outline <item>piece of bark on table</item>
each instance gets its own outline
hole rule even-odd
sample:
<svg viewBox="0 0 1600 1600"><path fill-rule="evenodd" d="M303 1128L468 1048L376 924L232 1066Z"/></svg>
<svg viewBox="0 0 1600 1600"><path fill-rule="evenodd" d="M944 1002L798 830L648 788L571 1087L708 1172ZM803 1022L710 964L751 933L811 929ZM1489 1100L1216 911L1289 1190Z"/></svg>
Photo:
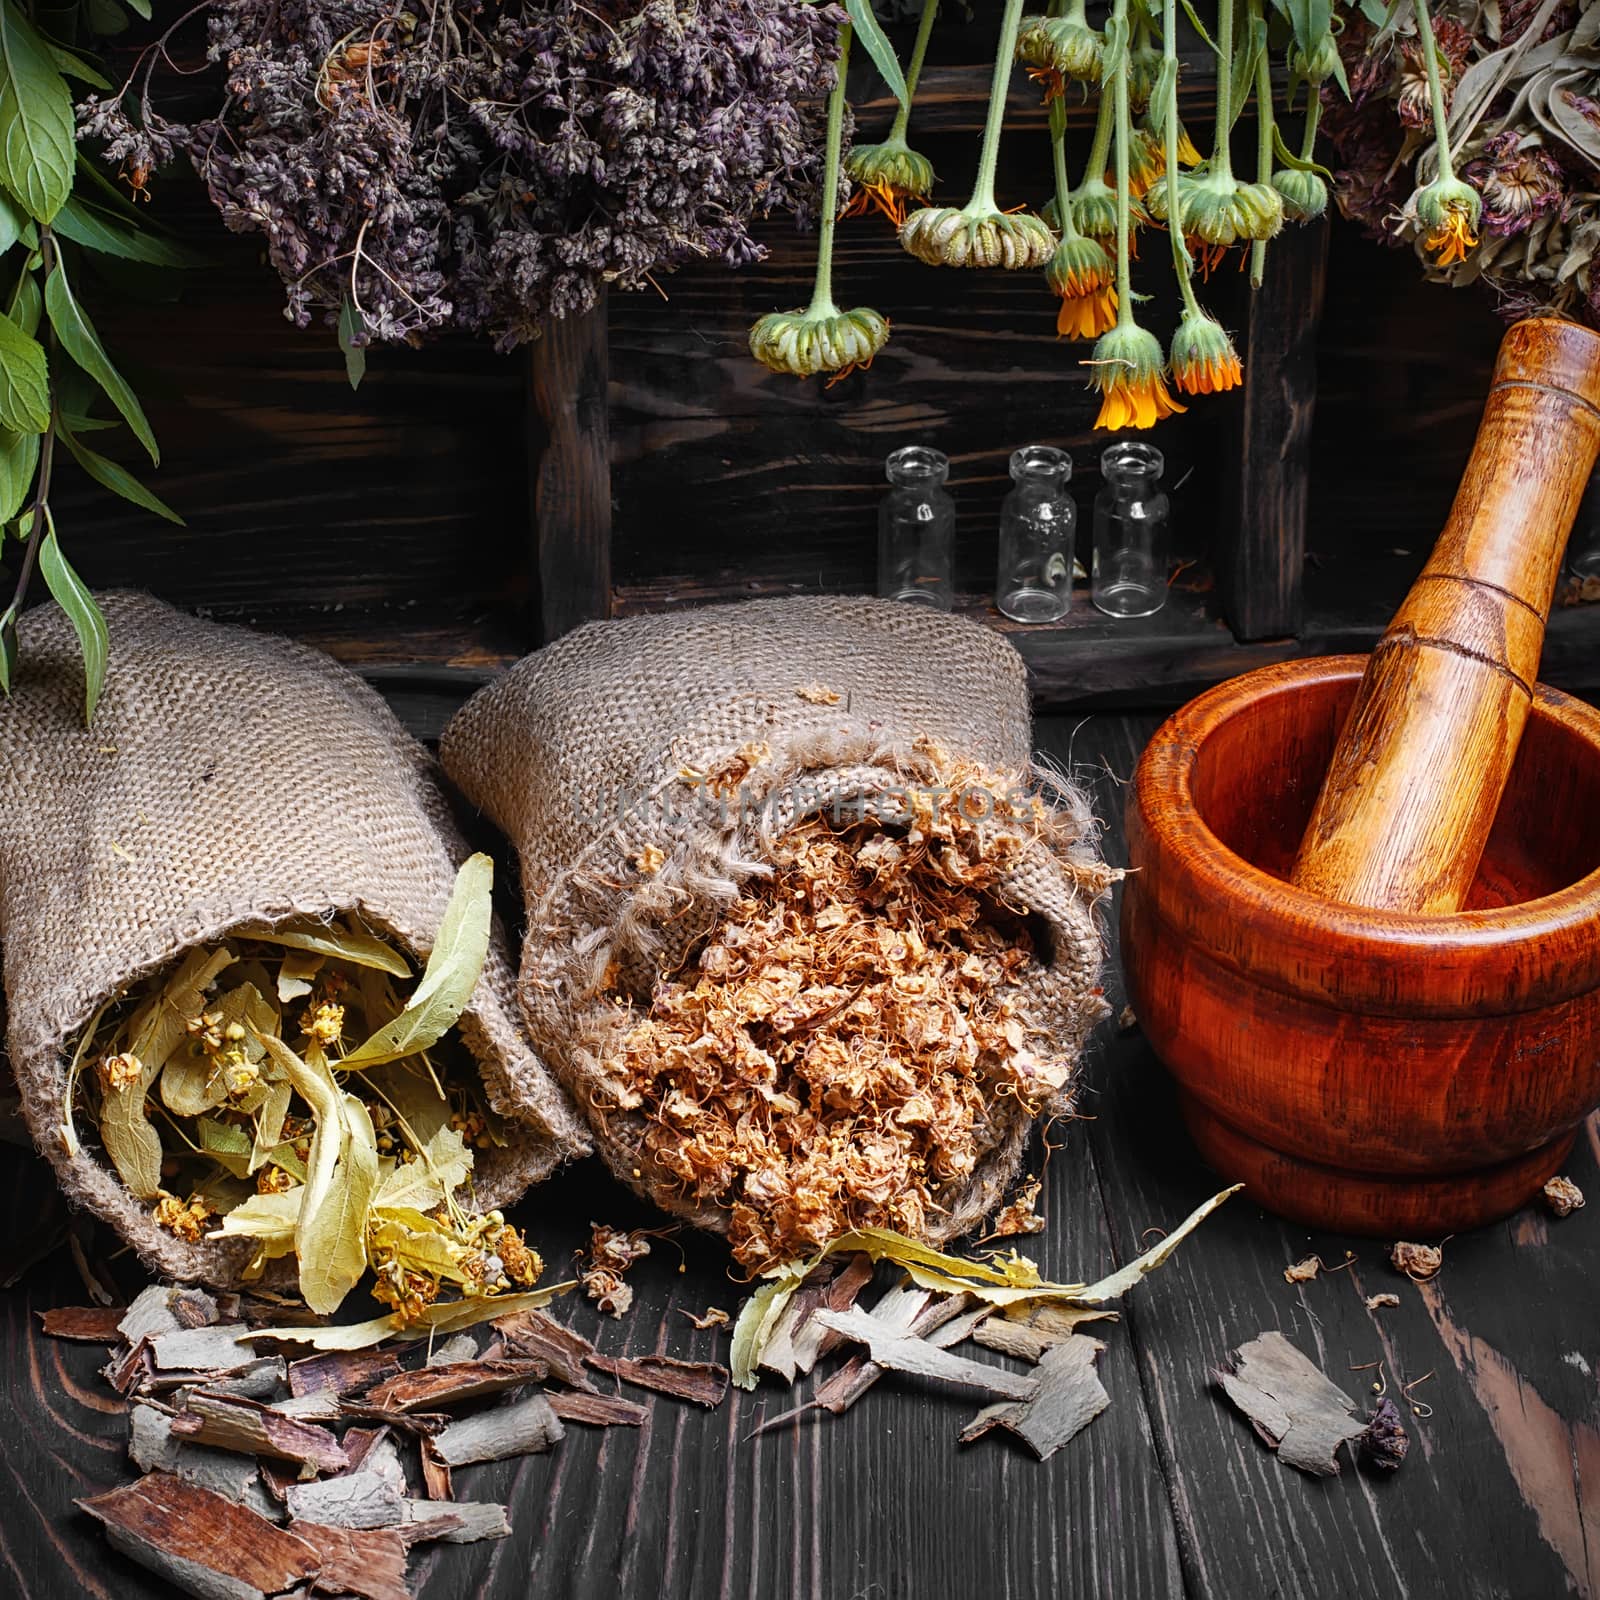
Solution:
<svg viewBox="0 0 1600 1600"><path fill-rule="evenodd" d="M570 1388L591 1392L595 1389L584 1368L588 1358L595 1353L594 1346L584 1337L541 1310L535 1309L498 1318L492 1325L512 1355L545 1361L551 1375Z"/></svg>
<svg viewBox="0 0 1600 1600"><path fill-rule="evenodd" d="M1038 1364L1038 1391L1032 1398L1019 1402L1006 1402L986 1407L959 1433L960 1440L966 1444L999 1426L1023 1439L1041 1461L1050 1457L1110 1405L1110 1398L1095 1372L1095 1360L1105 1345L1081 1334L1045 1350Z"/></svg>
<svg viewBox="0 0 1600 1600"><path fill-rule="evenodd" d="M276 1505L261 1478L254 1458L187 1442L172 1436L172 1416L149 1405L135 1405L129 1423L129 1457L142 1472L165 1472L246 1506L263 1516L276 1520Z"/></svg>
<svg viewBox="0 0 1600 1600"><path fill-rule="evenodd" d="M963 1357L920 1338L887 1329L870 1314L859 1310L818 1313L818 1320L865 1346L872 1364L911 1375L967 1387L1014 1400L1030 1399L1039 1386L1037 1377Z"/></svg>
<svg viewBox="0 0 1600 1600"><path fill-rule="evenodd" d="M184 1440L238 1452L297 1462L324 1472L338 1472L348 1467L348 1459L336 1436L324 1428L299 1420L256 1402L234 1397L216 1396L200 1391L191 1394L172 1422L173 1434Z"/></svg>
<svg viewBox="0 0 1600 1600"><path fill-rule="evenodd" d="M240 1505L172 1475L156 1471L129 1485L75 1503L101 1523L112 1546L186 1592L205 1597L227 1596L231 1600L266 1600L318 1577L323 1563L311 1544Z"/></svg>
<svg viewBox="0 0 1600 1600"><path fill-rule="evenodd" d="M563 1420L598 1426L641 1426L650 1414L648 1407L622 1398L589 1392L566 1390L547 1391L547 1398L556 1415Z"/></svg>
<svg viewBox="0 0 1600 1600"><path fill-rule="evenodd" d="M290 1362L287 1369L287 1380L291 1396L300 1397L328 1390L343 1395L367 1389L400 1371L400 1364L391 1354L369 1351L336 1351L315 1354Z"/></svg>
<svg viewBox="0 0 1600 1600"><path fill-rule="evenodd" d="M120 1324L127 1311L125 1306L71 1306L54 1308L40 1312L43 1333L49 1337L80 1342L118 1344L122 1338Z"/></svg>
<svg viewBox="0 0 1600 1600"><path fill-rule="evenodd" d="M548 1450L564 1436L563 1426L543 1392L536 1392L457 1420L429 1441L436 1458L451 1469L476 1462L499 1460Z"/></svg>
<svg viewBox="0 0 1600 1600"><path fill-rule="evenodd" d="M461 1361L442 1366L430 1366L389 1377L360 1396L362 1404L403 1413L428 1408L445 1407L527 1386L545 1379L550 1374L546 1363L535 1358L493 1362Z"/></svg>
<svg viewBox="0 0 1600 1600"><path fill-rule="evenodd" d="M728 1369L720 1364L707 1362L686 1362L663 1356L619 1357L594 1353L587 1359L590 1367L617 1377L622 1381L714 1409L721 1404L731 1381Z"/></svg>
<svg viewBox="0 0 1600 1600"><path fill-rule="evenodd" d="M284 1494L291 1524L301 1521L352 1529L367 1529L394 1526L404 1519L403 1506L406 1496L393 1482L375 1470L360 1470L335 1477L288 1485Z"/></svg>
<svg viewBox="0 0 1600 1600"><path fill-rule="evenodd" d="M1355 1403L1280 1333L1271 1329L1232 1351L1224 1364L1212 1376L1261 1437L1286 1464L1313 1475L1328 1476L1339 1473L1338 1447L1366 1432L1367 1424L1354 1415Z"/></svg>
<svg viewBox="0 0 1600 1600"><path fill-rule="evenodd" d="M312 1582L313 1591L326 1595L355 1597L359 1600L413 1600L405 1575L410 1543L399 1528L360 1529L320 1525L308 1521L294 1523L293 1532L316 1551L321 1569Z"/></svg>
<svg viewBox="0 0 1600 1600"><path fill-rule="evenodd" d="M232 1372L249 1365L259 1359L249 1340L249 1330L242 1324L228 1325L221 1324L179 1328L148 1336L152 1360L159 1371Z"/></svg>

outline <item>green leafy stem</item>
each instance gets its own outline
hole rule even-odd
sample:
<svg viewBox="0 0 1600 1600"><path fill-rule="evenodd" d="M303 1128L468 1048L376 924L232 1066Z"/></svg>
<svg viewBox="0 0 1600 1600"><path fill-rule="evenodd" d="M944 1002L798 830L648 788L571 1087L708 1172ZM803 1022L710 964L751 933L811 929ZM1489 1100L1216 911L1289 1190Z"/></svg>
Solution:
<svg viewBox="0 0 1600 1600"><path fill-rule="evenodd" d="M94 598L63 552L50 500L63 452L95 483L148 512L176 523L182 519L122 465L84 443L85 433L125 427L156 466L160 462L155 437L137 396L112 361L76 291L80 264L108 258L165 269L194 265L190 254L151 230L77 151L70 77L102 89L109 86L92 62L40 30L15 0L0 0L0 266L16 268L0 306L0 533L24 546L12 598L0 618L0 688L9 694L17 663L17 624L36 573L69 618L79 638L85 665L85 717L92 719L104 682L109 646L106 625ZM82 21L88 30L111 31L122 15L112 0L85 0L81 13L52 11L53 20ZM116 411L116 421L91 414L102 397ZM127 0L134 10L148 17L144 0Z"/></svg>

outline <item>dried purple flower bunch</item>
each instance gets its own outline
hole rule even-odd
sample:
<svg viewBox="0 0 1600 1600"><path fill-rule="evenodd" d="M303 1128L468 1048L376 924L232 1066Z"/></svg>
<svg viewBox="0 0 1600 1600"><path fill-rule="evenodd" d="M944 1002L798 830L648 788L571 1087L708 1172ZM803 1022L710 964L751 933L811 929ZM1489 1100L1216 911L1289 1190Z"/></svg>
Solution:
<svg viewBox="0 0 1600 1600"><path fill-rule="evenodd" d="M1336 192L1341 210L1386 243L1413 246L1429 267L1429 276L1457 287L1480 281L1494 293L1500 313L1509 320L1551 310L1600 327L1600 272L1593 269L1600 242L1600 50L1600 0L1509 0L1495 8L1471 0L1432 0L1432 33L1457 189L1470 191L1476 214L1455 245L1444 228L1430 235L1418 206L1406 200L1415 182L1436 190L1446 175L1439 163L1437 138L1430 144L1427 60L1418 34L1379 25L1372 13L1350 15L1339 39L1351 86L1350 100L1325 92L1323 124L1337 154Z"/></svg>
<svg viewBox="0 0 1600 1600"><path fill-rule="evenodd" d="M823 102L832 84L843 11L798 0L566 0L504 8L474 0L409 6L391 0L218 0L209 13L209 58L224 67L224 99L214 112L187 124L165 120L151 101L150 70L167 55L165 41L151 50L121 95L89 98L80 108L80 136L104 141L103 156L137 188L178 152L187 153L230 229L264 234L269 258L287 285L288 316L303 327L321 312L350 349L374 340L417 340L444 327L488 335L503 350L534 337L545 320L589 309L603 283L635 289L692 258L746 265L764 253L749 231L754 216L781 209L815 213L819 189Z"/></svg>

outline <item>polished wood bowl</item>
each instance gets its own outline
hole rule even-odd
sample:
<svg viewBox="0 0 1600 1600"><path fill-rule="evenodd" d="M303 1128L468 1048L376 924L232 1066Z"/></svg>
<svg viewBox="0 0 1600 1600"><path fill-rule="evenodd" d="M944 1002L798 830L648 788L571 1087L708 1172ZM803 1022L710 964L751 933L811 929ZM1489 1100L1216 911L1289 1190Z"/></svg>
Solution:
<svg viewBox="0 0 1600 1600"><path fill-rule="evenodd" d="M1286 880L1366 658L1347 655L1268 666L1203 694L1162 725L1142 757L1127 804L1130 868L1122 909L1122 949L1131 1003L1153 1048L1178 1081L1186 1123L1207 1161L1273 1211L1311 1225L1399 1237L1447 1233L1496 1220L1524 1204L1563 1164L1582 1118L1600 1101L1600 711L1541 685L1467 908L1449 916L1372 910L1324 899Z"/></svg>

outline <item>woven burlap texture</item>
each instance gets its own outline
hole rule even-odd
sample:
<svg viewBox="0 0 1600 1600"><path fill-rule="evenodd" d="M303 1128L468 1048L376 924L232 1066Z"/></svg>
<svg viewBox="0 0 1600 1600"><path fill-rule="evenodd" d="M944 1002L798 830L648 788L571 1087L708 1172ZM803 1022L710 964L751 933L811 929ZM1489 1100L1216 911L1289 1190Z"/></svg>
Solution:
<svg viewBox="0 0 1600 1600"><path fill-rule="evenodd" d="M11 1059L32 1133L69 1194L115 1227L154 1269L171 1277L231 1287L252 1250L249 1241L185 1243L157 1226L93 1149L69 1155L59 1134L71 1047L96 1009L125 986L243 924L353 912L420 960L426 959L465 849L432 774L432 760L361 680L325 655L279 638L196 620L141 594L100 595L110 634L109 676L92 726L84 727L84 679L78 644L66 617L53 603L27 613L19 628L21 666L10 698L0 703L0 920ZM482 1160L477 1189L485 1204L507 1203L563 1159L587 1149L587 1132L517 1026L511 972L499 930L482 981L460 1026L494 1107L518 1122L510 1147Z"/></svg>
<svg viewBox="0 0 1600 1600"><path fill-rule="evenodd" d="M608 996L608 982L646 1002L658 978L677 971L750 875L764 871L774 837L801 815L868 804L910 784L937 785L954 762L974 763L1023 786L1031 772L1031 723L1024 664L1008 643L976 625L909 605L859 597L791 597L589 624L528 658L474 696L445 730L440 756L451 779L518 847L528 916L518 990L534 1042L591 1117L596 1143L617 1177L667 1210L719 1232L724 1215L692 1205L671 1185L652 1181L639 1159L643 1120L610 1108L629 1012ZM1098 984L1103 945L1094 907L1112 878L1095 854L1091 813L1079 792L1060 785L1048 828L1031 840L1004 894L1048 925L1050 957L1019 990L1024 1016L1043 1030L1057 1062L1074 1068L1087 1033L1104 1011ZM937 1196L945 1211L932 1237L946 1240L967 1231L993 1207L1019 1164L1029 1124L1013 1098L992 1106L987 1155L964 1188ZM706 775L738 773L751 746L767 749L727 804L708 794ZM635 862L649 845L663 853L658 870L642 873ZM1071 1076L1049 1111L1070 1109Z"/></svg>

